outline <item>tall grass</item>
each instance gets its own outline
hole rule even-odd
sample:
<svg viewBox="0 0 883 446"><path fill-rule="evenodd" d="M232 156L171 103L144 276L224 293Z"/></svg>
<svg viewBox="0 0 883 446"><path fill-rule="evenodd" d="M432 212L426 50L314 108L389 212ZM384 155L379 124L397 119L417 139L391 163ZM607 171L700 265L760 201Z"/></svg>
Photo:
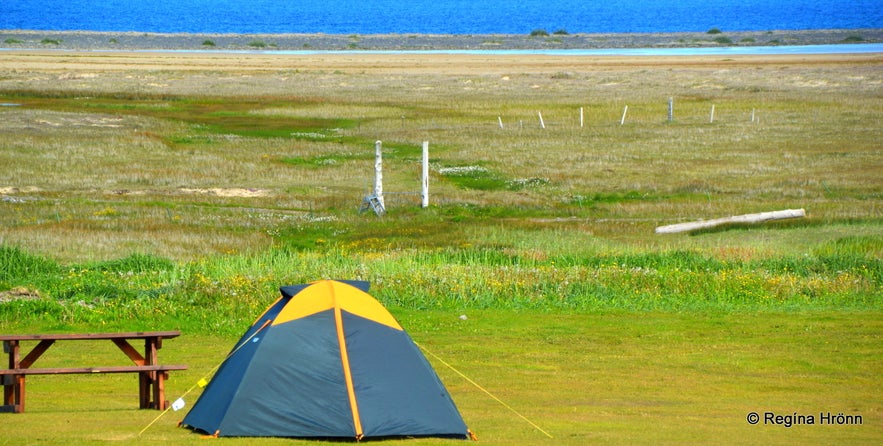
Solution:
<svg viewBox="0 0 883 446"><path fill-rule="evenodd" d="M3 246L0 246L0 265L2 265L2 269L0 269L0 287L7 288L11 287L13 283L20 281L24 278L33 277L49 276L56 273L60 270L60 266L54 261L30 254L19 248Z"/></svg>
<svg viewBox="0 0 883 446"><path fill-rule="evenodd" d="M779 257L760 261L719 260L695 252L677 251L662 253L602 253L578 256L483 248L375 251L355 252L335 245L305 251L277 248L250 255L216 257L180 264L150 255L135 255L116 260L63 266L16 249L3 249L4 285L39 290L40 300L13 300L0 305L0 323L36 319L48 325L88 322L108 326L147 328L158 320L174 321L191 332L237 332L278 296L278 286L307 282L321 278L366 280L372 282L372 293L389 306L406 309L441 309L451 311L489 308L554 311L706 311L814 309L883 309L883 265L877 257L858 252L831 254L816 258Z"/></svg>

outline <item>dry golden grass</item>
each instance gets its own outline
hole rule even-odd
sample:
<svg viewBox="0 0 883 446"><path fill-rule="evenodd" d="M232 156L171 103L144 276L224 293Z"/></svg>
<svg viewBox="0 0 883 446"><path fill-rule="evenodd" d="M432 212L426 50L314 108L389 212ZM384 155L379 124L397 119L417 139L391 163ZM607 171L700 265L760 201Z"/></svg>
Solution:
<svg viewBox="0 0 883 446"><path fill-rule="evenodd" d="M269 232L315 215L361 224L354 211L371 184L373 141L384 140L386 191L419 190L419 144L431 141L432 203L441 206L505 207L527 213L520 224L562 229L562 221L579 220L578 232L653 246L670 242L652 236L653 225L784 208L806 207L813 223L876 222L862 231L878 235L883 172L879 123L883 115L881 55L701 57L623 57L329 54L294 56L247 54L11 52L0 61L0 101L23 105L0 108L0 187L6 192L0 241L67 258L93 258L141 250L174 257L256 249L270 245ZM252 131L287 122L319 120L332 128L294 130L289 137L258 137L210 128L226 116L239 113ZM479 166L499 181L496 187L463 189L441 169ZM392 207L413 207L414 196L389 197ZM668 98L674 98L674 122L666 120ZM65 244L78 253L52 249ZM628 111L624 125L619 125L625 105Z"/></svg>

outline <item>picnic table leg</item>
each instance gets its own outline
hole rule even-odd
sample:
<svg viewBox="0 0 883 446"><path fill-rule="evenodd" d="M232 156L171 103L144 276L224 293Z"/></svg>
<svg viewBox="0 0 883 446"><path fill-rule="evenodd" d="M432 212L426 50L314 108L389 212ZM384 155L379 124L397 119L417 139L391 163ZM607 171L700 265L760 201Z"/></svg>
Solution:
<svg viewBox="0 0 883 446"><path fill-rule="evenodd" d="M12 406L14 403L14 377L10 376L6 376L3 378L4 396L3 401L3 405L8 406Z"/></svg>
<svg viewBox="0 0 883 446"><path fill-rule="evenodd" d="M3 378L4 396L3 405L8 406L14 413L20 413L24 411L25 379L25 375L10 375ZM20 349L19 341L4 341L3 346L4 352L8 354L8 369L14 369L19 368L20 360Z"/></svg>
<svg viewBox="0 0 883 446"><path fill-rule="evenodd" d="M3 347L4 353L8 354L8 361L7 368L12 369L16 368L17 360L18 341L3 341ZM14 377L11 376L3 378L4 392L4 397L3 401L4 405L10 406L14 404L13 393L13 381Z"/></svg>
<svg viewBox="0 0 883 446"><path fill-rule="evenodd" d="M150 391L149 372L139 372L139 408L144 409L150 408Z"/></svg>
<svg viewBox="0 0 883 446"><path fill-rule="evenodd" d="M161 349L160 339L156 337L149 337L145 339L145 354L144 356L146 365L154 365L158 363L157 356L157 352L160 347Z"/></svg>
<svg viewBox="0 0 883 446"><path fill-rule="evenodd" d="M164 380L168 377L167 372L157 371L146 372L141 374L141 407L164 410L167 404L164 399ZM153 365L157 364L157 351L161 346L161 338L155 337L145 338L145 353L144 357L146 365Z"/></svg>
<svg viewBox="0 0 883 446"><path fill-rule="evenodd" d="M140 408L145 409L152 409L163 410L168 407L168 401L165 400L165 380L168 379L168 372L160 371L151 371L149 372L143 372L139 373L140 389L139 388L140 398Z"/></svg>
<svg viewBox="0 0 883 446"><path fill-rule="evenodd" d="M4 394L3 403L6 406L12 406L14 403L14 385L13 381L14 377L10 376L4 376L3 379ZM9 370L15 368L15 363L13 351L13 342L5 341L3 342L4 352L9 354L8 366Z"/></svg>
<svg viewBox="0 0 883 446"><path fill-rule="evenodd" d="M25 375L7 375L2 378L4 389L4 396L2 408L0 412L7 412L20 413L24 412L25 406Z"/></svg>
<svg viewBox="0 0 883 446"><path fill-rule="evenodd" d="M14 413L23 413L25 410L25 381L26 375L14 375L15 383L15 398Z"/></svg>
<svg viewBox="0 0 883 446"><path fill-rule="evenodd" d="M153 386L153 399L156 410L164 410L168 407L168 403L165 399L164 387L165 381L168 377L168 373L163 371L155 372L155 380Z"/></svg>

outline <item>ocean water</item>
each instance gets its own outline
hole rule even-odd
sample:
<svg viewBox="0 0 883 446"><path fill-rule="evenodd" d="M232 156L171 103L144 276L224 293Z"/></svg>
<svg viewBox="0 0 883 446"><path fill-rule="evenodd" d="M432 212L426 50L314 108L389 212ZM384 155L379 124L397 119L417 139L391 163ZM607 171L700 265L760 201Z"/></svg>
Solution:
<svg viewBox="0 0 883 446"><path fill-rule="evenodd" d="M729 31L883 28L883 0L542 0L217 0L0 0L0 29L119 31L174 33L264 33L401 34L416 33L439 34L526 34L539 29L551 32L562 30L572 33L701 32L714 28Z"/></svg>

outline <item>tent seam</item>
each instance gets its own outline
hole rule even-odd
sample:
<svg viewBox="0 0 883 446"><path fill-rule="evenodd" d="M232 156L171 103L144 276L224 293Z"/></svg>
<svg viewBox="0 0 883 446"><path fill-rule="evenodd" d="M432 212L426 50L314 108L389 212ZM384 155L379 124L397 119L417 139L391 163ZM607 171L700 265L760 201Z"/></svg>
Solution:
<svg viewBox="0 0 883 446"><path fill-rule="evenodd" d="M332 282L328 282L334 310L334 316L342 364L353 421L356 439L361 439L363 435L363 431L360 418L349 361L346 343L341 310Z"/></svg>

